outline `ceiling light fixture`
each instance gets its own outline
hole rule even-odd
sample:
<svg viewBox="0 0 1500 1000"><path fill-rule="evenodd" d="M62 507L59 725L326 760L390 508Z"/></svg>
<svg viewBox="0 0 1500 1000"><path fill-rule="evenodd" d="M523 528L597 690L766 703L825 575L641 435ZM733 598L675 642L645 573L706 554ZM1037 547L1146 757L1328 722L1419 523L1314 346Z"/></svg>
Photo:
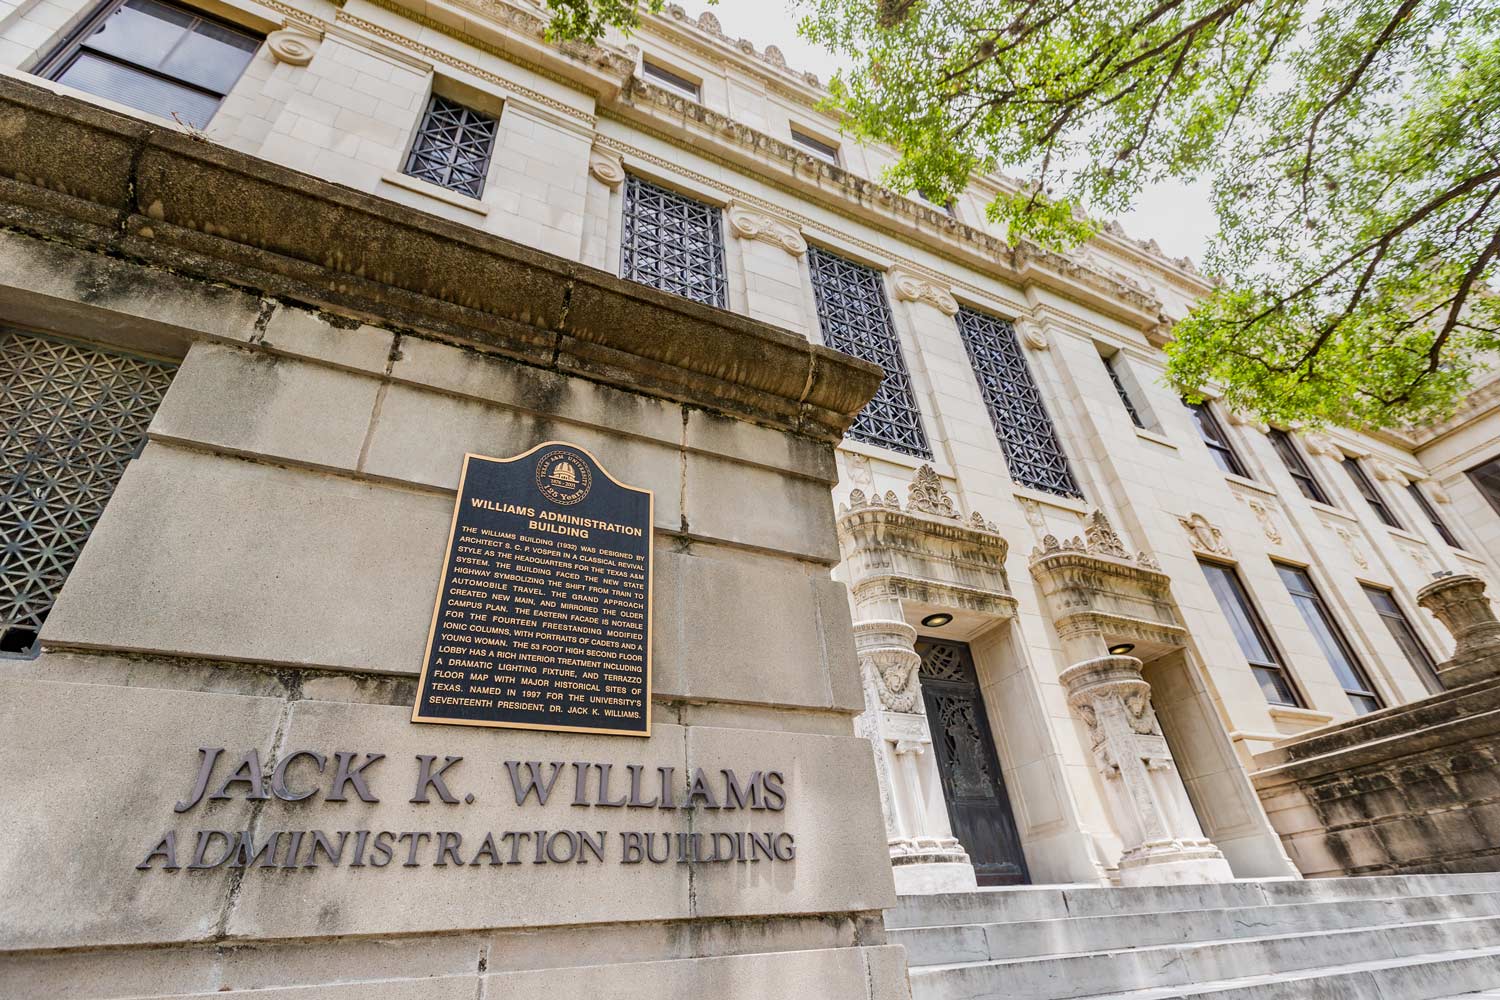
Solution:
<svg viewBox="0 0 1500 1000"><path fill-rule="evenodd" d="M1125 655L1131 653L1135 647L1133 643L1118 643L1108 647L1109 653L1113 655Z"/></svg>
<svg viewBox="0 0 1500 1000"><path fill-rule="evenodd" d="M921 620L921 624L925 627L932 628L937 628L942 627L948 624L953 620L953 615L946 613L935 613L925 617Z"/></svg>

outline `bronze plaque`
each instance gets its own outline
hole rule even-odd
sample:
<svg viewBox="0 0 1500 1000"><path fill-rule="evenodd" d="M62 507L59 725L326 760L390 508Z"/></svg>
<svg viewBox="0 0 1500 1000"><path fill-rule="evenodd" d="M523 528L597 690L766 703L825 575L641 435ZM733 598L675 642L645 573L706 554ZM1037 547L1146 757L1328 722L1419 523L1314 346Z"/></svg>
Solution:
<svg viewBox="0 0 1500 1000"><path fill-rule="evenodd" d="M413 715L416 722L649 736L651 705L651 613L653 492L616 481L585 449L563 442L548 442L507 460L466 454Z"/></svg>

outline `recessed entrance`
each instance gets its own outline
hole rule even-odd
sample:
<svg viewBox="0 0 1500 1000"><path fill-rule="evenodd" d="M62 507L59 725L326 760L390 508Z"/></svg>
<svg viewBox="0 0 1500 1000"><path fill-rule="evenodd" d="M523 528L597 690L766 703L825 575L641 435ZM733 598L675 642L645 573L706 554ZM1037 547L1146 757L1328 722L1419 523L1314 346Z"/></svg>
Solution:
<svg viewBox="0 0 1500 1000"><path fill-rule="evenodd" d="M969 853L979 885L1016 885L1030 882L1021 845L980 692L972 654L967 643L918 639L915 647L921 658L920 675L922 692L949 818L954 835Z"/></svg>

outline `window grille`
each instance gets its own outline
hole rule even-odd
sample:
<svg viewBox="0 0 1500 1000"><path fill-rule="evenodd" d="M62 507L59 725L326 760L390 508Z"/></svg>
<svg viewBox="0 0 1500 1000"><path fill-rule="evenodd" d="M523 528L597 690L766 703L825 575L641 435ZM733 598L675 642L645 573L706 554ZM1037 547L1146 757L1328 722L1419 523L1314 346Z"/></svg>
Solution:
<svg viewBox="0 0 1500 1000"><path fill-rule="evenodd" d="M1288 432L1277 428L1271 428L1268 433L1270 442L1305 498L1322 503L1328 503L1326 495Z"/></svg>
<svg viewBox="0 0 1500 1000"><path fill-rule="evenodd" d="M963 306L955 318L1012 479L1022 485L1069 497L1082 497L1011 323Z"/></svg>
<svg viewBox="0 0 1500 1000"><path fill-rule="evenodd" d="M1357 460L1351 457L1345 457L1341 463L1348 473L1356 488L1380 520L1389 527L1405 530L1402 525L1386 503L1373 482L1369 478Z"/></svg>
<svg viewBox="0 0 1500 1000"><path fill-rule="evenodd" d="M129 461L145 443L146 429L174 372L171 365L0 328L0 654L34 654L40 629L62 585Z"/></svg>
<svg viewBox="0 0 1500 1000"><path fill-rule="evenodd" d="M1118 355L1113 355L1102 360L1120 400L1135 427L1143 428L1144 424L1136 407L1116 368Z"/></svg>
<svg viewBox="0 0 1500 1000"><path fill-rule="evenodd" d="M1192 414L1201 438L1210 451L1211 457L1223 472L1243 477L1249 478L1242 463L1207 401L1197 403L1184 403Z"/></svg>
<svg viewBox="0 0 1500 1000"><path fill-rule="evenodd" d="M1280 659L1279 654L1237 573L1233 568L1199 559L1200 566L1221 609L1268 703L1301 708L1302 703Z"/></svg>
<svg viewBox="0 0 1500 1000"><path fill-rule="evenodd" d="M488 171L498 127L496 119L434 94L431 98L418 128L404 173L474 198L481 197Z"/></svg>
<svg viewBox="0 0 1500 1000"><path fill-rule="evenodd" d="M42 62L37 74L64 84L194 128L204 129L259 47L262 37L187 8L154 0L116 0L100 6L69 39Z"/></svg>
<svg viewBox="0 0 1500 1000"><path fill-rule="evenodd" d="M1310 575L1304 569L1277 563L1276 567L1303 619L1315 638L1357 713L1366 714L1380 709L1383 705L1347 640L1318 591Z"/></svg>
<svg viewBox="0 0 1500 1000"><path fill-rule="evenodd" d="M622 277L722 309L727 303L727 286L720 209L630 175L626 176L622 245Z"/></svg>
<svg viewBox="0 0 1500 1000"><path fill-rule="evenodd" d="M932 458L914 393L911 379L903 357L880 273L813 246L808 254L824 343L840 351L880 366L886 374L873 399L856 418L848 433L852 438L924 458Z"/></svg>

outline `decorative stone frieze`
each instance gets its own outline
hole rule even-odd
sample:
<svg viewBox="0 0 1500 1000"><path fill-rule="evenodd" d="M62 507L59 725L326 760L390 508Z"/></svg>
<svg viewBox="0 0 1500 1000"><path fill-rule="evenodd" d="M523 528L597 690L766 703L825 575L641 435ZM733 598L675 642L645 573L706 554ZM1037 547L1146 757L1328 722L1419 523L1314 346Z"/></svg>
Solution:
<svg viewBox="0 0 1500 1000"><path fill-rule="evenodd" d="M623 183L625 176L622 159L618 154L600 146L596 145L591 148L589 160L589 170L592 175L611 189L618 189Z"/></svg>
<svg viewBox="0 0 1500 1000"><path fill-rule="evenodd" d="M1001 620L1014 616L1016 604L1010 593L1004 567L1007 546L994 525L975 512L966 519L934 470L924 464L911 482L904 506L894 491L852 490L838 520L839 539L854 608L854 635L865 684L866 709L858 728L872 740L886 813L890 855L899 890L926 892L956 890L974 886L974 874L967 855L952 833L940 791L941 783L934 755L925 752L932 743L922 702L915 628L906 621L908 604L926 611L938 609Z"/></svg>
<svg viewBox="0 0 1500 1000"><path fill-rule="evenodd" d="M1141 677L1141 662L1133 656L1106 655L1079 662L1060 675L1069 703L1088 727L1094 761L1102 777L1117 829L1127 846L1118 864L1123 885L1224 881L1232 877L1227 861L1201 830L1151 704L1150 685Z"/></svg>
<svg viewBox="0 0 1500 1000"><path fill-rule="evenodd" d="M1213 525L1204 515L1194 512L1185 517L1179 516L1179 523L1187 534L1190 545L1198 552L1232 558L1232 552L1220 529Z"/></svg>
<svg viewBox="0 0 1500 1000"><path fill-rule="evenodd" d="M889 274L897 299L901 301L925 302L937 308L945 314L950 316L958 313L959 305L948 289L926 277L899 267L890 269Z"/></svg>
<svg viewBox="0 0 1500 1000"><path fill-rule="evenodd" d="M296 22L285 21L282 28L268 35L266 39L267 48L278 62L294 66L304 66L311 62L321 42L321 34Z"/></svg>
<svg viewBox="0 0 1500 1000"><path fill-rule="evenodd" d="M725 214L731 233L738 238L762 241L777 247L794 256L801 256L807 252L808 246L799 229L791 223L759 209L748 207L742 203L732 202L727 208Z"/></svg>
<svg viewBox="0 0 1500 1000"><path fill-rule="evenodd" d="M1456 645L1452 658L1438 665L1438 678L1449 689L1480 681L1500 678L1500 622L1485 591L1486 585L1482 578L1467 573L1440 577L1417 592L1417 602L1432 613L1453 636Z"/></svg>

